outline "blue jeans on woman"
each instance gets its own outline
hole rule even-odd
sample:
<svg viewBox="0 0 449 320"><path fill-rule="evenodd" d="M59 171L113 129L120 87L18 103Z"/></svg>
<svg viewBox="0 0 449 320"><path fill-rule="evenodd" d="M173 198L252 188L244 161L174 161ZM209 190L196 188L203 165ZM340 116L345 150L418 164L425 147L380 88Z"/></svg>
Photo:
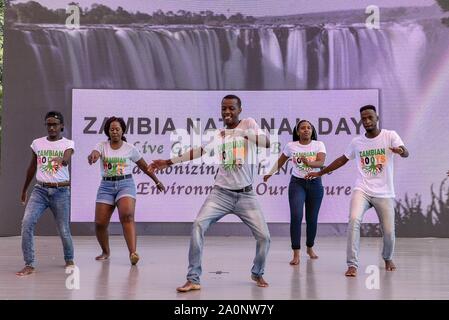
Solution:
<svg viewBox="0 0 449 320"><path fill-rule="evenodd" d="M290 231L292 247L293 250L300 250L301 229L301 225L303 217L304 208L305 206L306 220L306 243L307 247L313 247L317 231L318 217L319 211L324 193L321 177L310 180L308 180L292 176L289 185L289 199L291 220L290 227Z"/></svg>
<svg viewBox="0 0 449 320"><path fill-rule="evenodd" d="M54 216L60 237L61 237L64 253L64 261L73 261L74 257L74 252L70 228L70 186L53 188L35 185L28 201L22 223L22 249L26 267L27 266L35 267L34 236L34 231L36 223L43 214L47 208L50 208Z"/></svg>

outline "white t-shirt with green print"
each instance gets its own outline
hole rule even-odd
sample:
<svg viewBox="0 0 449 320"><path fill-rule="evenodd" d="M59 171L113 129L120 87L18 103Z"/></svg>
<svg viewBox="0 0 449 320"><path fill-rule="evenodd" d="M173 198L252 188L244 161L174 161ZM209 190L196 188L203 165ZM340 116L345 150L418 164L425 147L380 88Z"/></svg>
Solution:
<svg viewBox="0 0 449 320"><path fill-rule="evenodd" d="M312 168L304 164L299 158L304 157L310 161L316 161L317 155L319 153L326 153L326 149L323 142L319 141L312 140L308 145L303 145L296 141L291 142L287 143L284 148L283 153L286 157L291 158L292 163L293 167L292 175L299 178L304 178L308 173L312 172L316 172L320 171L320 168Z"/></svg>
<svg viewBox="0 0 449 320"><path fill-rule="evenodd" d="M69 149L75 150L74 141L64 138L64 137L56 141L49 141L46 136L33 140L31 147L37 158L37 163L36 180L40 182L53 183L65 182L70 180L68 166L59 166L57 162L53 161L53 158L63 158L64 152Z"/></svg>
<svg viewBox="0 0 449 320"><path fill-rule="evenodd" d="M252 184L254 180L254 176L257 171L257 149L255 143L248 140L243 137L244 133L250 131L254 134L259 135L265 133L259 127L255 120L251 118L247 118L241 120L237 127L233 130L226 130L227 134L223 139L218 131L213 140L202 148L209 154L214 153L215 164L219 164L219 169L214 184L223 188L232 190L244 188Z"/></svg>
<svg viewBox="0 0 449 320"><path fill-rule="evenodd" d="M386 198L391 198L395 197L393 178L394 171L393 154L389 147L398 147L404 145L403 141L395 131L382 129L380 134L374 138L368 138L363 135L357 137L352 140L344 155L350 160L357 159L358 176L355 185L354 190L360 190L373 197Z"/></svg>
<svg viewBox="0 0 449 320"><path fill-rule="evenodd" d="M115 150L111 148L109 141L105 141L97 144L94 149L100 153L101 157L101 174L103 177L120 176L130 174L132 174L132 168L134 163L140 160L142 156L136 147L133 145L124 141L122 145L119 149Z"/></svg>

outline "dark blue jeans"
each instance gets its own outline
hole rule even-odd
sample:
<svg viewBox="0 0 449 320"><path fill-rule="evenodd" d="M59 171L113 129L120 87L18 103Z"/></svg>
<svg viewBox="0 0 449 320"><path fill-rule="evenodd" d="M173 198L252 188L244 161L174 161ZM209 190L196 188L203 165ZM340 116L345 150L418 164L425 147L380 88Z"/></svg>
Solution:
<svg viewBox="0 0 449 320"><path fill-rule="evenodd" d="M300 249L301 229L301 225L303 217L304 207L305 205L306 219L306 243L307 247L313 247L317 231L318 215L324 193L321 178L317 178L312 180L306 180L292 176L289 185L289 199L291 219L290 230L292 249Z"/></svg>

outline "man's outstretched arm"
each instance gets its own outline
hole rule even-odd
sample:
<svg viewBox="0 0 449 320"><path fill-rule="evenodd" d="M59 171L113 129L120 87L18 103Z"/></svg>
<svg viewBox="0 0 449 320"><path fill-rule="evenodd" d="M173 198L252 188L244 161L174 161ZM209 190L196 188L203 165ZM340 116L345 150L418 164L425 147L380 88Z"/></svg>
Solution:
<svg viewBox="0 0 449 320"><path fill-rule="evenodd" d="M164 169L174 164L190 161L201 157L205 152L203 148L199 147L186 152L180 156L171 158L172 159L162 160L163 159L154 160L148 167L149 171L152 172Z"/></svg>
<svg viewBox="0 0 449 320"><path fill-rule="evenodd" d="M345 165L349 160L345 155L342 155L342 156L333 161L330 165L318 172L312 172L306 175L305 178L308 179L312 178L321 177L322 175L331 173L331 172L336 170Z"/></svg>

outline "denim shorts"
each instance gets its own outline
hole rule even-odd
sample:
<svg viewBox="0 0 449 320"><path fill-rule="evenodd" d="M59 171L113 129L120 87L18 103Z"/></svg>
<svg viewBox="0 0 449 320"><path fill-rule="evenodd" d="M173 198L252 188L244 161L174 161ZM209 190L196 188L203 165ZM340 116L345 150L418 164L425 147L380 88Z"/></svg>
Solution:
<svg viewBox="0 0 449 320"><path fill-rule="evenodd" d="M115 205L118 201L120 199L124 197L130 197L136 199L136 187L133 178L130 178L117 181L106 181L102 180L98 189L97 194L96 203L103 203L111 205Z"/></svg>

